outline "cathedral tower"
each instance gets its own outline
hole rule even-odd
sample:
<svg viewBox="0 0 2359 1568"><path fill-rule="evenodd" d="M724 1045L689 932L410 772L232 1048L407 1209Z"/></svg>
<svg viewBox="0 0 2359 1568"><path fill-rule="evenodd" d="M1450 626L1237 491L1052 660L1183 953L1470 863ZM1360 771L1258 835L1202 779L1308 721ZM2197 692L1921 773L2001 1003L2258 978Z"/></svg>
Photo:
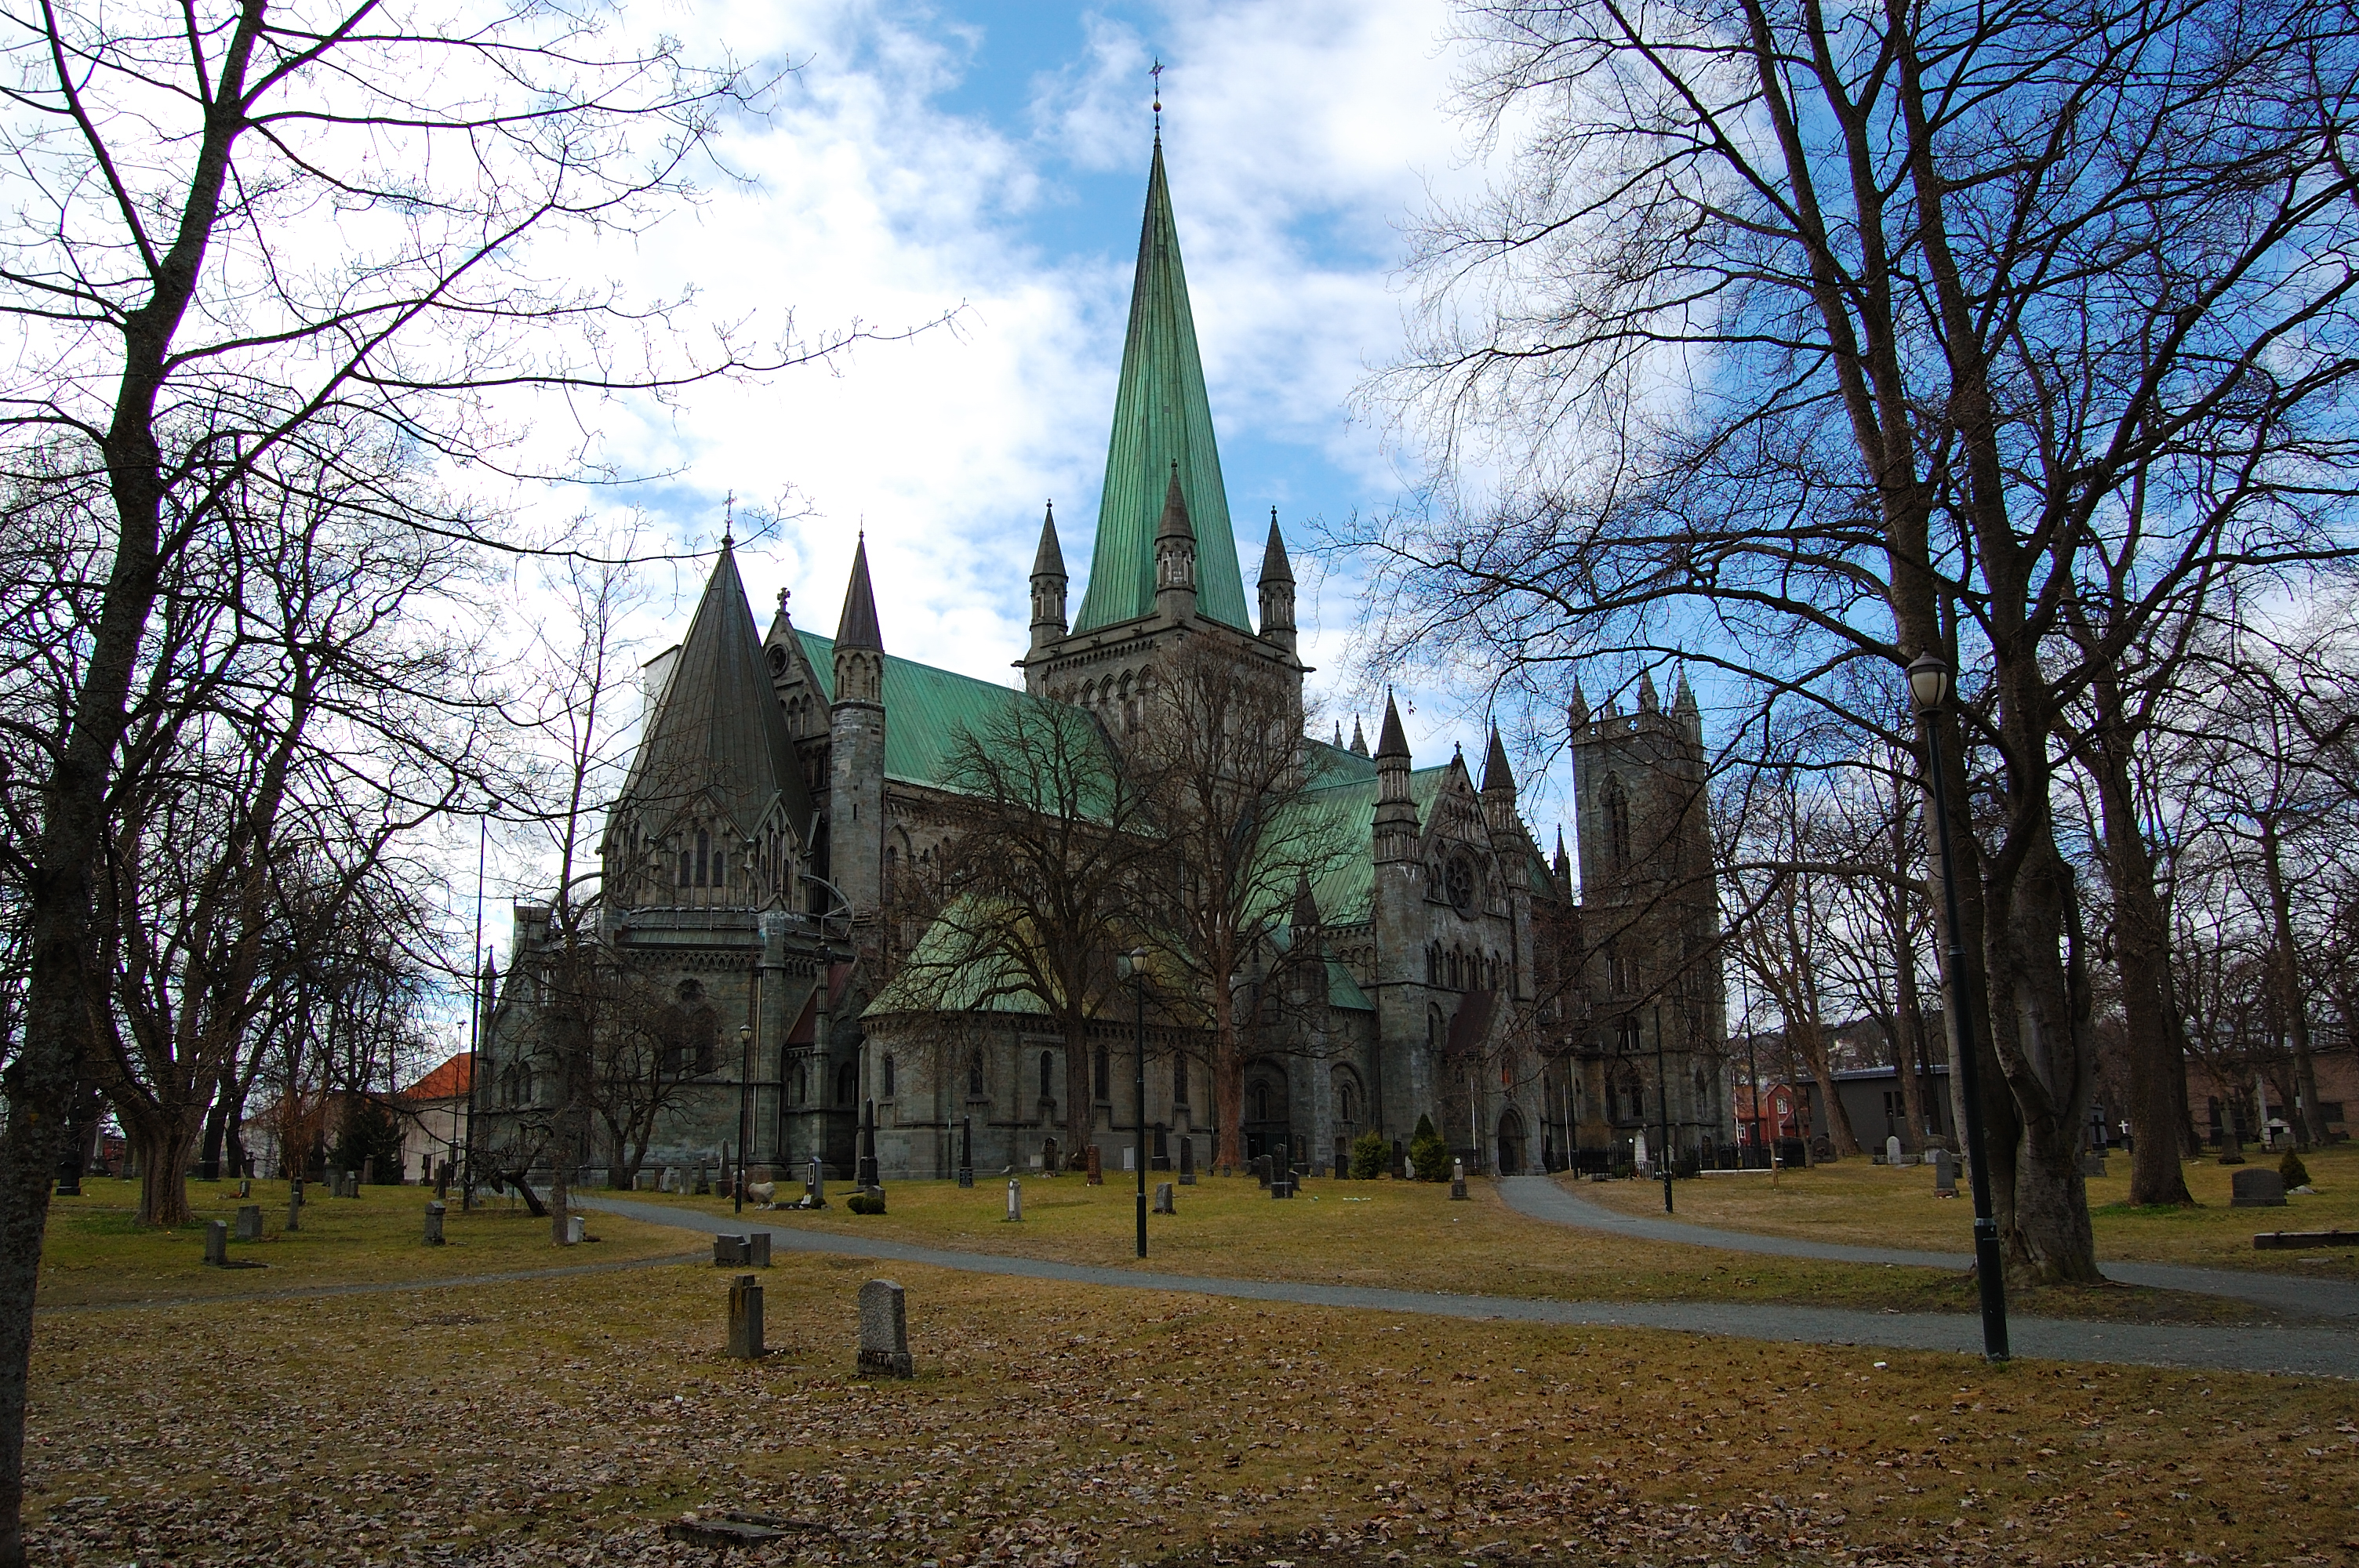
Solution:
<svg viewBox="0 0 2359 1568"><path fill-rule="evenodd" d="M829 878L850 904L856 922L872 923L879 914L883 894L882 856L886 826L884 804L886 724L883 687L885 659L864 539L857 546L833 647L834 689L830 713Z"/></svg>

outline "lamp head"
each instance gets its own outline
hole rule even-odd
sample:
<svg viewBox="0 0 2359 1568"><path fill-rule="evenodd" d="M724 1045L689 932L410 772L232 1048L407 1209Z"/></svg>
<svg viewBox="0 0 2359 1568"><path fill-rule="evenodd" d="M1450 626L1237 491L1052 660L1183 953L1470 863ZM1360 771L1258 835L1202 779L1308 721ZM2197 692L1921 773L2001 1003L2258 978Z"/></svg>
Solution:
<svg viewBox="0 0 2359 1568"><path fill-rule="evenodd" d="M1906 675L1917 711L1924 715L1937 710L1948 700L1951 684L1951 673L1945 662L1930 651L1922 654L1907 667Z"/></svg>
<svg viewBox="0 0 2359 1568"><path fill-rule="evenodd" d="M745 1024L740 1026L738 1033L742 1044L750 1044L753 1037L753 1030L750 1024Z"/></svg>
<svg viewBox="0 0 2359 1568"><path fill-rule="evenodd" d="M1118 978L1128 979L1143 973L1148 952L1145 946L1123 951L1116 955Z"/></svg>

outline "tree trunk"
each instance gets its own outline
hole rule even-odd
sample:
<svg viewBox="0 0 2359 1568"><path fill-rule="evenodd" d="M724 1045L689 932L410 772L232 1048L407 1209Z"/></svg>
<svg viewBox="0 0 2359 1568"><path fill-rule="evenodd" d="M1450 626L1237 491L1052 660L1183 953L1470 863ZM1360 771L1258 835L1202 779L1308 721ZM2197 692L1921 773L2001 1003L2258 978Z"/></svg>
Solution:
<svg viewBox="0 0 2359 1568"><path fill-rule="evenodd" d="M1066 1093L1065 1127L1067 1144L1060 1158L1066 1158L1087 1146L1093 1132L1093 1087L1091 1075L1093 1061L1087 1035L1087 1021L1078 1010L1069 1010L1065 1020ZM1021 1083L1021 1064L1017 1073Z"/></svg>
<svg viewBox="0 0 2359 1568"><path fill-rule="evenodd" d="M2283 870L2281 842L2274 816L2265 816L2260 826L2265 884L2268 895L2276 955L2273 968L2291 1063L2295 1105L2288 1119L2298 1146L2305 1150L2326 1141L2324 1122L2319 1109L2317 1081L2298 949Z"/></svg>
<svg viewBox="0 0 2359 1568"><path fill-rule="evenodd" d="M1836 1087L1822 1024L1814 1017L1788 1025L1799 1051L1821 1090L1831 1141L1837 1158L1856 1156L1862 1150Z"/></svg>
<svg viewBox="0 0 2359 1568"><path fill-rule="evenodd" d="M1212 1002L1213 1021L1212 1076L1213 1082L1219 1146L1215 1152L1215 1163L1223 1169L1244 1163L1242 1134L1242 1057L1235 1033L1234 1002L1229 977L1234 971L1227 963L1215 965Z"/></svg>
<svg viewBox="0 0 2359 1568"><path fill-rule="evenodd" d="M205 1112L199 1165L201 1179L217 1182L221 1177L229 1111L229 1098L234 1081L234 1068L225 1068L216 1078L211 1101Z"/></svg>
<svg viewBox="0 0 2359 1568"><path fill-rule="evenodd" d="M186 1188L186 1173L198 1140L195 1130L189 1123L166 1120L143 1124L128 1137L139 1166L141 1187L139 1213L142 1224L163 1228L173 1228L189 1224L192 1217Z"/></svg>
<svg viewBox="0 0 2359 1568"><path fill-rule="evenodd" d="M2165 989L2169 962L2169 934L2155 888L2152 859L2136 813L2125 739L2109 723L2088 761L2098 785L2107 868L2114 895L2116 961L2127 1046L2132 1151L2130 1203L2140 1206L2194 1206L2181 1170L2180 1142L2185 1064L2170 1024ZM2101 697L2109 683L2099 682Z"/></svg>

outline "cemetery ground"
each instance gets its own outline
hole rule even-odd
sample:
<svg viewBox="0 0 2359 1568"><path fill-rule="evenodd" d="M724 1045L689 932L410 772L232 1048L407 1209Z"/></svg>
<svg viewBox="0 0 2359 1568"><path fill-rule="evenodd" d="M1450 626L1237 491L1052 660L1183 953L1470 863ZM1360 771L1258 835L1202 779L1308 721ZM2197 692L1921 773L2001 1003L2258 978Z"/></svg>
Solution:
<svg viewBox="0 0 2359 1568"><path fill-rule="evenodd" d="M38 1321L28 1441L30 1550L59 1564L781 1563L1295 1564L1397 1563L2348 1563L2359 1561L2359 1416L2347 1381L2020 1361L1996 1369L1958 1356L1299 1307L894 1266L908 1293L912 1380L855 1375L855 1294L875 1262L786 1252L762 1275L771 1355L757 1363L725 1358L723 1302L733 1270L677 1264L434 1289L44 1312ZM1476 1222L1444 1189L1404 1186L1355 1233L1373 1268ZM1306 1203L1275 1204L1245 1181L1182 1190L1182 1215L1239 1187L1223 1271L1248 1270L1246 1205L1276 1238L1306 1229ZM663 1537L683 1512L733 1509L791 1522L783 1542L726 1552ZM1127 1237L1111 1185L1085 1211ZM441 1270L452 1249L410 1249L418 1268ZM1479 1268L1476 1249L1442 1254L1460 1271Z"/></svg>
<svg viewBox="0 0 2359 1568"><path fill-rule="evenodd" d="M2256 1270L2318 1278L2359 1281L2359 1249L2257 1251L2252 1238L2260 1231L2359 1230L2359 1142L2304 1153L2314 1193L2289 1192L2284 1207L2234 1208L2230 1204L2232 1177L2238 1169L2276 1168L2278 1155L2252 1149L2244 1166L2222 1166L2212 1156L2186 1162L2181 1169L2198 1208L2134 1207L2128 1204L2128 1158L2116 1152L2106 1173L2086 1183L2099 1259ZM1962 1253L1971 1251L1971 1218L1962 1177L1956 1200L1936 1199L1929 1166L1880 1166L1863 1157L1802 1169L1706 1177L1675 1184L1676 1217L1701 1226L1842 1244ZM1581 1195L1625 1213L1660 1217L1660 1188L1632 1182L1580 1184Z"/></svg>

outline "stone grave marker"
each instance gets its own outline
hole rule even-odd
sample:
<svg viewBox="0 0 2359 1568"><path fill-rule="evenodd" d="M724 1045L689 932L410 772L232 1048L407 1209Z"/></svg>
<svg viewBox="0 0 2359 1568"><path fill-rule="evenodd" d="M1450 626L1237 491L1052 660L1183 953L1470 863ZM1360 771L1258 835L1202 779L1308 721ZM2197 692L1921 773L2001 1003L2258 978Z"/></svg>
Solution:
<svg viewBox="0 0 2359 1568"><path fill-rule="evenodd" d="M1126 1173L1135 1173L1137 1168L1136 1160L1137 1151L1135 1145L1123 1148L1121 1170Z"/></svg>
<svg viewBox="0 0 2359 1568"><path fill-rule="evenodd" d="M806 1205L812 1208L823 1208L827 1206L825 1193L823 1162L815 1155L810 1162L806 1184Z"/></svg>
<svg viewBox="0 0 2359 1568"><path fill-rule="evenodd" d="M1946 1148L1939 1148L1933 1151L1932 1159L1935 1173L1935 1192L1938 1196L1955 1196L1957 1192L1956 1157Z"/></svg>
<svg viewBox="0 0 2359 1568"><path fill-rule="evenodd" d="M856 1367L861 1373L904 1378L913 1376L913 1362L907 1344L904 1289L897 1282L882 1279L866 1281L859 1292L859 1345Z"/></svg>
<svg viewBox="0 0 2359 1568"><path fill-rule="evenodd" d="M713 1238L713 1262L716 1267L744 1267L748 1261L748 1238L742 1235L716 1234Z"/></svg>
<svg viewBox="0 0 2359 1568"><path fill-rule="evenodd" d="M1391 1155L1391 1177L1396 1180L1406 1180L1408 1173L1406 1148L1404 1141L1397 1138L1393 1141Z"/></svg>
<svg viewBox="0 0 2359 1568"><path fill-rule="evenodd" d="M1180 1141L1180 1184L1195 1185L1197 1173L1193 1152L1193 1139L1191 1135Z"/></svg>
<svg viewBox="0 0 2359 1568"><path fill-rule="evenodd" d="M751 1232L747 1238L747 1262L757 1268L767 1268L771 1266L771 1248L772 1233L766 1230Z"/></svg>
<svg viewBox="0 0 2359 1568"><path fill-rule="evenodd" d="M260 1205L246 1205L240 1207L236 1213L235 1236L239 1241L257 1241L263 1238L263 1218Z"/></svg>
<svg viewBox="0 0 2359 1568"><path fill-rule="evenodd" d="M2286 1206L2284 1182L2277 1170L2264 1166L2251 1166L2235 1172L2232 1179L2232 1207Z"/></svg>
<svg viewBox="0 0 2359 1568"><path fill-rule="evenodd" d="M1469 1199L1469 1195L1465 1182L1463 1160L1454 1158L1452 1162L1452 1171L1451 1197L1453 1201Z"/></svg>
<svg viewBox="0 0 2359 1568"><path fill-rule="evenodd" d="M753 1274L741 1274L733 1281L728 1297L728 1356L737 1358L758 1359L764 1355L763 1288Z"/></svg>
<svg viewBox="0 0 2359 1568"><path fill-rule="evenodd" d="M677 1168L667 1166L662 1170L659 1184L659 1190L668 1194L677 1194L680 1192L679 1173Z"/></svg>
<svg viewBox="0 0 2359 1568"><path fill-rule="evenodd" d="M701 1161L694 1166L691 1191L691 1195L711 1195L712 1189L710 1175L704 1162Z"/></svg>
<svg viewBox="0 0 2359 1568"><path fill-rule="evenodd" d="M285 1229L289 1233L299 1231L302 1203L299 1192L290 1196Z"/></svg>
<svg viewBox="0 0 2359 1568"><path fill-rule="evenodd" d="M252 1183L250 1179L241 1178L238 1184L237 1195L242 1201L252 1196Z"/></svg>
<svg viewBox="0 0 2359 1568"><path fill-rule="evenodd" d="M444 1244L444 1222L447 1207L441 1201L431 1201L425 1207L422 1239L426 1246L438 1246Z"/></svg>
<svg viewBox="0 0 2359 1568"><path fill-rule="evenodd" d="M363 1167L358 1178L359 1182L367 1184L375 1184L375 1157L371 1155L364 1158ZM358 1196L356 1190L352 1195Z"/></svg>
<svg viewBox="0 0 2359 1568"><path fill-rule="evenodd" d="M1060 1173L1060 1152L1056 1139L1049 1138L1044 1140L1040 1152L1033 1162L1034 1168L1042 1171L1044 1174L1052 1177Z"/></svg>
<svg viewBox="0 0 2359 1568"><path fill-rule="evenodd" d="M2106 1175L2106 1156L2103 1152L2083 1152L2081 1161L2082 1173L2084 1178L2101 1178Z"/></svg>
<svg viewBox="0 0 2359 1568"><path fill-rule="evenodd" d="M1252 1167L1259 1186L1264 1189L1269 1188L1272 1183L1271 1156L1264 1154L1254 1157Z"/></svg>
<svg viewBox="0 0 2359 1568"><path fill-rule="evenodd" d="M974 1178L972 1139L972 1118L962 1118L960 1162L957 1171L957 1185L962 1189L972 1189L974 1184Z"/></svg>
<svg viewBox="0 0 2359 1568"><path fill-rule="evenodd" d="M1157 1184L1155 1191L1155 1213L1164 1215L1176 1215L1174 1183L1165 1182Z"/></svg>
<svg viewBox="0 0 2359 1568"><path fill-rule="evenodd" d="M1885 1163L1888 1166L1897 1167L1907 1163L1901 1146L1901 1141L1897 1135L1888 1135L1885 1142Z"/></svg>
<svg viewBox="0 0 2359 1568"><path fill-rule="evenodd" d="M213 1266L224 1266L228 1263L227 1249L229 1227L225 1221L214 1220L207 1223L204 1242L204 1263Z"/></svg>
<svg viewBox="0 0 2359 1568"><path fill-rule="evenodd" d="M300 1176L296 1176L289 1179L289 1200L291 1205L300 1206L304 1200L304 1182Z"/></svg>
<svg viewBox="0 0 2359 1568"><path fill-rule="evenodd" d="M586 1217L579 1214L568 1215L567 1223L569 1243L578 1245L586 1241Z"/></svg>
<svg viewBox="0 0 2359 1568"><path fill-rule="evenodd" d="M1022 1218L1021 1206L1021 1188L1019 1179L1011 1175L1007 1184L1006 1222L1020 1222Z"/></svg>

